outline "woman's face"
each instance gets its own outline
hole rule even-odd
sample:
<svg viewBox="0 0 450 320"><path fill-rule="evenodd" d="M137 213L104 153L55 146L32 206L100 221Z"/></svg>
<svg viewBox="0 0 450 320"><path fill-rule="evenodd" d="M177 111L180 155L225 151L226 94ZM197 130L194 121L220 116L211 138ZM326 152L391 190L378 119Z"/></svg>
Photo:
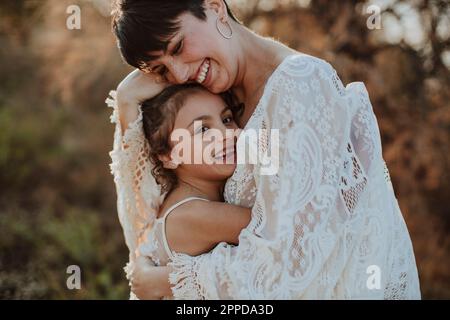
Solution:
<svg viewBox="0 0 450 320"><path fill-rule="evenodd" d="M175 120L174 129L171 134L172 140L172 153L171 158L180 164L176 170L183 170L185 175L202 179L221 181L226 179L232 175L236 166L236 153L235 142L239 133L238 127L235 122L231 111L220 97L205 90L201 90L203 91L194 93L187 97L185 103L178 113ZM176 146L179 141L184 142L176 147ZM182 161L179 157L185 157ZM183 135L182 139L178 138Z"/></svg>
<svg viewBox="0 0 450 320"><path fill-rule="evenodd" d="M173 84L177 84L191 82L198 82L211 92L216 93L224 92L232 87L237 75L238 68L235 56L236 52L232 39L227 39L220 34L216 28L216 24L217 14L226 9L224 6L222 9L205 9L205 13L207 17L205 22L188 13L183 14L179 17L180 29L169 41L166 54L162 51L149 53L158 56L158 58L149 63L152 71L164 75L169 82ZM225 35L229 35L230 31L228 26L219 21L219 26Z"/></svg>

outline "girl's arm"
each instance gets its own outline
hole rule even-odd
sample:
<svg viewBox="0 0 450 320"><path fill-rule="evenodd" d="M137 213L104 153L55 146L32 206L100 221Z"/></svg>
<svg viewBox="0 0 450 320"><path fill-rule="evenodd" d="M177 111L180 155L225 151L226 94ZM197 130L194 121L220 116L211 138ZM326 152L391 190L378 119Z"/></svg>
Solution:
<svg viewBox="0 0 450 320"><path fill-rule="evenodd" d="M241 230L249 224L251 217L251 208L247 208L226 203L211 201L194 200L186 203L173 210L166 218L166 236L171 250L193 256L208 252L220 242L226 242L232 244L238 244L238 238Z"/></svg>

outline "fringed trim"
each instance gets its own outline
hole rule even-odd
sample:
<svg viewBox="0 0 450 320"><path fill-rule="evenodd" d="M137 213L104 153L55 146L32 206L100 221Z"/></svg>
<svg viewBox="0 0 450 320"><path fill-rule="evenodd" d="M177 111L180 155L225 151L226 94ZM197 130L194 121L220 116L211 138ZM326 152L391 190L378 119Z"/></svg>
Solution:
<svg viewBox="0 0 450 320"><path fill-rule="evenodd" d="M175 270L169 275L169 281L172 286L171 288L173 295L174 299L181 300L203 300L204 296L202 293L201 287L196 278L197 274L195 268L195 260L194 258L184 254L174 254L172 261L167 264Z"/></svg>
<svg viewBox="0 0 450 320"><path fill-rule="evenodd" d="M134 263L131 261L129 261L125 266L123 269L125 273L126 277L127 280L131 281L131 274L134 268Z"/></svg>
<svg viewBox="0 0 450 320"><path fill-rule="evenodd" d="M123 269L125 271L126 279L130 281L131 281L131 274L134 268L134 263L131 261L127 263ZM139 300L139 299L130 289L130 295L129 300ZM131 286L131 284L129 281L129 286Z"/></svg>
<svg viewBox="0 0 450 320"><path fill-rule="evenodd" d="M110 166L110 170L115 182L117 195L117 208L120 222L124 232L126 243L130 251L130 262L123 268L129 281L134 266L133 261L135 257L139 255L136 251L140 242L144 236L146 230L151 228L156 217L156 212L163 201L165 195L161 195L159 187L151 174L152 165L147 157L148 143L143 132L142 119L142 111L140 107L138 110L138 116L133 122L129 123L128 127L123 133L120 123L116 91L111 90L105 102L113 111L110 117L111 123L115 124L113 150L109 152L111 160Z"/></svg>
<svg viewBox="0 0 450 320"><path fill-rule="evenodd" d="M108 107L114 109L110 118L112 123L116 125L115 129L114 138L113 150L109 152L111 162L109 165L110 171L113 176L118 197L118 208L119 218L125 233L126 242L131 252L136 248L138 240L142 237L145 230L152 225L156 216L155 212L162 202L159 187L156 183L151 175L151 165L148 159L140 159L148 146L143 132L142 123L142 112L139 107L138 117L134 121L129 124L127 129L123 133L120 125L116 91L111 90L105 101ZM136 176L137 172L141 176Z"/></svg>

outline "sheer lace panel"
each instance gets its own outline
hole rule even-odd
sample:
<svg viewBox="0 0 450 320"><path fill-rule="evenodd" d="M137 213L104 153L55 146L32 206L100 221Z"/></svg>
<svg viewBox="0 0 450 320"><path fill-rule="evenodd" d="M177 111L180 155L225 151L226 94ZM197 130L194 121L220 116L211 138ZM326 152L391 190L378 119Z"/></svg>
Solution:
<svg viewBox="0 0 450 320"><path fill-rule="evenodd" d="M393 299L420 298L417 273L410 239L392 190L386 183L378 127L366 90L361 83L353 83L344 87L331 66L322 60L304 54L286 58L269 79L260 102L245 129L277 129L280 133L280 167L276 175L262 176L258 165L239 165L225 187L225 198L231 203L252 206L252 222L241 232L238 247L222 244L207 254L196 257L184 256L174 263L174 274L183 279L172 278L174 296L178 298L194 297L186 288L195 288L195 298L216 299L221 298L262 299L300 298L317 299ZM368 287L368 270L373 266L378 266L382 274L379 290ZM264 150L271 148L269 136L263 135L258 139Z"/></svg>
<svg viewBox="0 0 450 320"><path fill-rule="evenodd" d="M270 130L275 129L279 132L279 169L274 175L261 175L260 164L238 164L233 176L226 183L224 197L228 202L252 208L252 219L248 227L241 231L238 247L221 243L209 253L194 257L177 254L170 263L174 270L170 277L174 298L182 299L416 299L421 297L412 244L391 185L387 181L378 127L366 89L362 83L353 83L344 87L333 68L323 60L306 55L293 55L285 59L267 81L263 95L245 129L265 129L258 141L262 150L271 150ZM368 270L379 269L382 277L375 288L370 286ZM154 189L144 174L139 191ZM119 205L119 216L128 217L125 210ZM155 192L146 199L157 199ZM135 198L129 197L132 209ZM138 135L132 141L140 141ZM123 223L126 235L127 223Z"/></svg>

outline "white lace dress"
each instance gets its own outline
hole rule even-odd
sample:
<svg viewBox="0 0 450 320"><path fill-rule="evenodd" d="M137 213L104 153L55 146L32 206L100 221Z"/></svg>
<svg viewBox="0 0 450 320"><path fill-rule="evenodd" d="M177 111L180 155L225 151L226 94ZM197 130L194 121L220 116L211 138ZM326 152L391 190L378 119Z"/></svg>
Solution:
<svg viewBox="0 0 450 320"><path fill-rule="evenodd" d="M323 60L307 55L300 54L287 57L268 79L263 95L245 129L263 129L259 142L263 150L270 150L269 129L279 129L279 171L273 175L261 175L261 165L240 164L226 184L225 198L228 202L253 208L250 225L241 232L238 247L222 243L209 253L194 257L182 254L175 254L171 263L174 270L170 276L174 298L182 299L420 299L420 293L416 263L409 234L397 203L383 158L378 126L365 88L362 83L353 83L344 87L333 68ZM126 238L128 229L135 232L128 237L137 241L140 227L133 223L138 215L135 202L130 201L132 209L122 213L130 223L124 225ZM137 183L138 199L155 189L151 184ZM128 198L120 193L120 189L133 189L116 182L119 202ZM113 150L113 165L123 157ZM151 225L153 211L147 211L146 224ZM113 170L116 179L120 174L120 163ZM155 206L159 199L155 195L149 204ZM126 133L122 146L131 141ZM140 179L130 179L133 186ZM130 132L141 130L132 126ZM130 192L129 197L136 197L136 193ZM145 142L139 147L145 150ZM139 117L134 125L139 126Z"/></svg>

